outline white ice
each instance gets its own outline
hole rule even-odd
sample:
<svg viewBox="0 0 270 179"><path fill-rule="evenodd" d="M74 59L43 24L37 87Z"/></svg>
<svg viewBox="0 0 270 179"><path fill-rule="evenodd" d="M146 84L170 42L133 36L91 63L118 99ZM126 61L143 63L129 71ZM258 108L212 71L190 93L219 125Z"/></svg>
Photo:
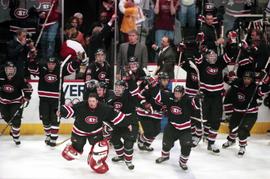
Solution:
<svg viewBox="0 0 270 179"><path fill-rule="evenodd" d="M106 174L96 174L91 170L86 161L90 146L86 145L84 149L84 153L80 159L73 161L67 161L61 156L61 152L66 144L62 144L54 149L46 146L44 142L44 136L22 136L21 139L22 144L18 147L13 143L10 136L0 136L0 179L50 179L54 178L58 179L67 179L71 178L78 179L88 179L92 178L105 179L191 179L270 179L270 136L257 136L249 138L246 154L243 158L237 158L238 144L228 149L221 149L220 156L215 156L206 151L206 143L200 143L196 149L193 149L188 163L189 169L186 173L178 165L178 159L180 151L178 142L175 143L175 147L172 150L170 160L160 164L155 164L155 159L160 156L161 146L161 135L153 142L154 152L149 153L139 151L135 144L134 160L135 168L133 171L128 170L124 163L113 163L109 160L115 155L113 148L110 152L108 162L110 169ZM225 142L225 135L220 135L216 143L220 146ZM60 136L59 141L65 140L69 136Z"/></svg>

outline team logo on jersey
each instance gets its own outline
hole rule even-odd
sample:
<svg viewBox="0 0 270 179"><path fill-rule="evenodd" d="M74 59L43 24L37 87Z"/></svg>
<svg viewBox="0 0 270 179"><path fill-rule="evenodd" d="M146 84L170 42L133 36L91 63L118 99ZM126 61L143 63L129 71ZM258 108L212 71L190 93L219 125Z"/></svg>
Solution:
<svg viewBox="0 0 270 179"><path fill-rule="evenodd" d="M197 74L193 73L191 73L191 77L192 81L198 82L196 81L198 81L198 77Z"/></svg>
<svg viewBox="0 0 270 179"><path fill-rule="evenodd" d="M44 78L47 83L53 83L57 81L57 75L51 74L47 74L47 76L46 74Z"/></svg>
<svg viewBox="0 0 270 179"><path fill-rule="evenodd" d="M101 80L105 80L106 77L106 73L104 72L100 72L98 75L98 79Z"/></svg>
<svg viewBox="0 0 270 179"><path fill-rule="evenodd" d="M218 72L219 71L218 68L207 67L206 70L207 73L211 75L216 75Z"/></svg>
<svg viewBox="0 0 270 179"><path fill-rule="evenodd" d="M180 107L176 106L171 106L170 109L171 113L176 114L174 115L178 115L182 114L182 109Z"/></svg>
<svg viewBox="0 0 270 179"><path fill-rule="evenodd" d="M23 8L17 8L14 12L14 16L19 19L24 19L28 17L29 15L28 14L28 10Z"/></svg>
<svg viewBox="0 0 270 179"><path fill-rule="evenodd" d="M8 85L3 85L3 91L6 93L12 93L14 91L14 87L12 85L6 84Z"/></svg>
<svg viewBox="0 0 270 179"><path fill-rule="evenodd" d="M245 101L245 95L242 93L238 92L237 95L238 101L241 102Z"/></svg>
<svg viewBox="0 0 270 179"><path fill-rule="evenodd" d="M89 124L96 124L98 122L98 118L95 116L88 116L85 118L85 122Z"/></svg>
<svg viewBox="0 0 270 179"><path fill-rule="evenodd" d="M117 111L121 111L121 109L123 105L121 102L115 102L113 105L115 110Z"/></svg>
<svg viewBox="0 0 270 179"><path fill-rule="evenodd" d="M41 9L45 11L48 11L50 9L51 5L51 3L49 2L44 2L40 4Z"/></svg>

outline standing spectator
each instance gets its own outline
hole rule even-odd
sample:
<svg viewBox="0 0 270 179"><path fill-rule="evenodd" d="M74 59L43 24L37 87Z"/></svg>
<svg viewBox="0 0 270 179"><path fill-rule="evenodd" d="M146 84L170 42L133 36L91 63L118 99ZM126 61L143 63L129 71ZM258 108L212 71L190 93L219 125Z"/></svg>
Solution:
<svg viewBox="0 0 270 179"><path fill-rule="evenodd" d="M177 55L175 51L171 45L172 41L169 37L165 36L163 38L162 36L161 47L160 49L156 44L151 45L153 46L152 47L158 54L158 59L157 68L155 74L157 74L160 72L165 72L169 74L169 77L171 80L174 79L174 66L176 62L176 59Z"/></svg>
<svg viewBox="0 0 270 179"><path fill-rule="evenodd" d="M57 11L58 5L58 0L39 0L40 6L39 10L38 8L40 19L40 23L42 27L45 26L41 39L40 43L41 51L41 58L43 59L40 61L48 59L54 55L55 45L55 37L56 37L59 25L59 21L60 17L58 10ZM45 21L48 15L50 15L49 16L47 21L45 25ZM51 13L50 11L51 7L52 8Z"/></svg>
<svg viewBox="0 0 270 179"><path fill-rule="evenodd" d="M147 49L145 45L138 42L138 32L135 30L133 30L128 33L128 42L124 43L120 45L119 54L119 56L117 62L117 71L118 77L119 79L120 71L122 67L123 69L125 65L126 66L130 57L136 57L138 60L138 62L141 67L142 68L147 67L148 57Z"/></svg>
<svg viewBox="0 0 270 179"><path fill-rule="evenodd" d="M93 62L95 59L95 54L98 49L104 49L105 47L104 42L105 38L109 32L110 34L113 23L117 16L115 15L113 15L108 23L104 24L104 26L97 26L92 29L92 32L90 37L88 37L86 50L87 54L89 57L89 63Z"/></svg>
<svg viewBox="0 0 270 179"><path fill-rule="evenodd" d="M79 12L76 13L72 16L75 17L78 19L78 30L83 33L85 33L85 30L83 26L83 21L84 23L83 18L83 14Z"/></svg>
<svg viewBox="0 0 270 179"><path fill-rule="evenodd" d="M30 55L30 50L31 48L33 53L35 53L36 50L35 50L33 42L30 41L30 39L27 39L27 31L23 30L25 29L21 29L17 31L17 33L16 37L12 40L8 42L7 49L7 57L8 61L12 61L17 69L17 74L21 75L23 77L28 78L30 77L26 70L27 64L27 56Z"/></svg>
<svg viewBox="0 0 270 179"><path fill-rule="evenodd" d="M128 38L128 32L133 30L137 30L136 22L136 18L138 14L138 8L135 4L133 0L126 0L125 4L124 2L123 17L120 29L121 34L120 38L121 42L126 42Z"/></svg>
<svg viewBox="0 0 270 179"><path fill-rule="evenodd" d="M175 0L157 0L155 6L154 11L156 15L155 26L154 26L156 30L155 37L156 42L159 47L161 44L161 40L163 36L167 36L173 39L174 35L175 14L176 12L176 3L173 1Z"/></svg>
<svg viewBox="0 0 270 179"><path fill-rule="evenodd" d="M78 32L78 34L76 38L76 41L80 43L84 48L85 46L84 34L79 30L79 19L76 17L72 16L69 20L69 22L68 22L71 26L76 28Z"/></svg>
<svg viewBox="0 0 270 179"><path fill-rule="evenodd" d="M183 32L182 37L184 37L188 34L186 33L192 29L190 28L195 28L196 22L196 0L179 0L180 2L180 8L178 12L178 16L180 20L181 24L182 32ZM186 28L187 26L188 23L188 28Z"/></svg>

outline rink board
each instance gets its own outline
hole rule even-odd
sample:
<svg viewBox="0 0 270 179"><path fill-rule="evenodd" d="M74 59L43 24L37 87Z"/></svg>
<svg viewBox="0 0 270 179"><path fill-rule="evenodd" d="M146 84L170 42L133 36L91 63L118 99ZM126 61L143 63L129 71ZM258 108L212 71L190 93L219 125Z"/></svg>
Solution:
<svg viewBox="0 0 270 179"><path fill-rule="evenodd" d="M33 93L28 107L24 110L22 122L21 133L24 134L43 134L43 129L41 123L39 119L39 99L37 91L38 84L38 80L29 81L33 87ZM75 103L82 100L82 98L84 87L84 82L79 80L65 80L63 87L65 94L65 104L71 103ZM260 107L258 120L252 131L254 133L265 133L270 127L270 110L262 104ZM74 119L61 119L61 123L60 132L62 134L69 134L71 130ZM181 69L176 68L175 73L176 79L173 83L173 88L177 84L185 85L185 81L184 79L186 75L184 71ZM224 133L228 131L228 127L222 123L220 130L220 132ZM0 120L0 132L6 125L3 120ZM155 66L149 66L148 69L151 74L154 70Z"/></svg>

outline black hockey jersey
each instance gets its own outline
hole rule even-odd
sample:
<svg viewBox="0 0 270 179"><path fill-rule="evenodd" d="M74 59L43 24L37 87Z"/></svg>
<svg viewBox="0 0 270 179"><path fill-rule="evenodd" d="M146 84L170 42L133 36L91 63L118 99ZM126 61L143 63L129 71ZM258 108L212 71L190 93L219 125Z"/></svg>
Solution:
<svg viewBox="0 0 270 179"><path fill-rule="evenodd" d="M93 110L89 108L88 103L87 101L82 101L73 106L69 106L63 105L60 109L60 113L62 117L67 118L74 117L75 119L74 124L72 130L72 132L80 136L90 136L95 135L102 132L103 128L103 121L108 123L112 123L114 125L125 125L125 116L126 115L121 112L116 112L112 107L105 104L106 103L98 102L97 108L93 109Z"/></svg>
<svg viewBox="0 0 270 179"><path fill-rule="evenodd" d="M190 67L188 60L186 60L182 65L181 67L187 72L186 78L186 82L185 93L190 96L196 96L194 95L198 94L198 88L199 90L198 81L198 77L197 73L194 69Z"/></svg>
<svg viewBox="0 0 270 179"><path fill-rule="evenodd" d="M56 99L58 100L60 96L59 87L60 79L60 65L57 65L53 71L51 72L48 70L47 66L42 66L38 65L35 61L31 61L28 68L31 74L40 76L39 77L38 90L38 94L40 98L45 99ZM80 65L80 61L75 60L71 60L68 64L64 66L63 71L63 77L68 75L76 71L76 70Z"/></svg>
<svg viewBox="0 0 270 179"><path fill-rule="evenodd" d="M161 102L166 106L167 110L168 119L169 123L175 127L176 129L181 130L187 129L191 127L191 122L190 117L192 113L193 110L191 109L197 109L198 111L199 107L198 102L195 102L195 99L190 97L186 95L182 96L182 97L179 101L175 101L174 96L173 98L173 93L168 93L162 92L161 95Z"/></svg>
<svg viewBox="0 0 270 179"><path fill-rule="evenodd" d="M258 106L259 108L257 101L258 98L263 96L270 91L270 90L269 86L264 84L257 87L255 83L253 83L247 87L244 86L243 81L242 79L238 79L232 82L229 94L227 95L227 99L225 105L225 113L231 112L250 113L257 113L258 111ZM255 95L252 101L251 100L251 99L254 94L255 92ZM251 101L250 106L249 104L250 100Z"/></svg>
<svg viewBox="0 0 270 179"><path fill-rule="evenodd" d="M104 66L101 66L100 64L93 62L95 63L91 63L89 67L87 68L86 73L86 81L88 81L92 79L94 79L101 82L101 81L104 82L109 83L109 81L111 77L111 69L110 65L106 62L105 61Z"/></svg>
<svg viewBox="0 0 270 179"><path fill-rule="evenodd" d="M200 80L201 80L200 84L200 88L205 95L221 95L224 91L223 76L222 71L227 65L227 64L231 62L231 60L227 54L225 53L224 55L220 56L218 56L218 58L215 64L211 64L206 61L202 56L199 58L195 58L195 61L199 69L200 75Z"/></svg>
<svg viewBox="0 0 270 179"><path fill-rule="evenodd" d="M17 74L10 80L7 77L5 73L6 72L4 72L0 74L0 103L3 104L13 104L22 103L23 98L31 99L32 90L32 86L22 77Z"/></svg>

